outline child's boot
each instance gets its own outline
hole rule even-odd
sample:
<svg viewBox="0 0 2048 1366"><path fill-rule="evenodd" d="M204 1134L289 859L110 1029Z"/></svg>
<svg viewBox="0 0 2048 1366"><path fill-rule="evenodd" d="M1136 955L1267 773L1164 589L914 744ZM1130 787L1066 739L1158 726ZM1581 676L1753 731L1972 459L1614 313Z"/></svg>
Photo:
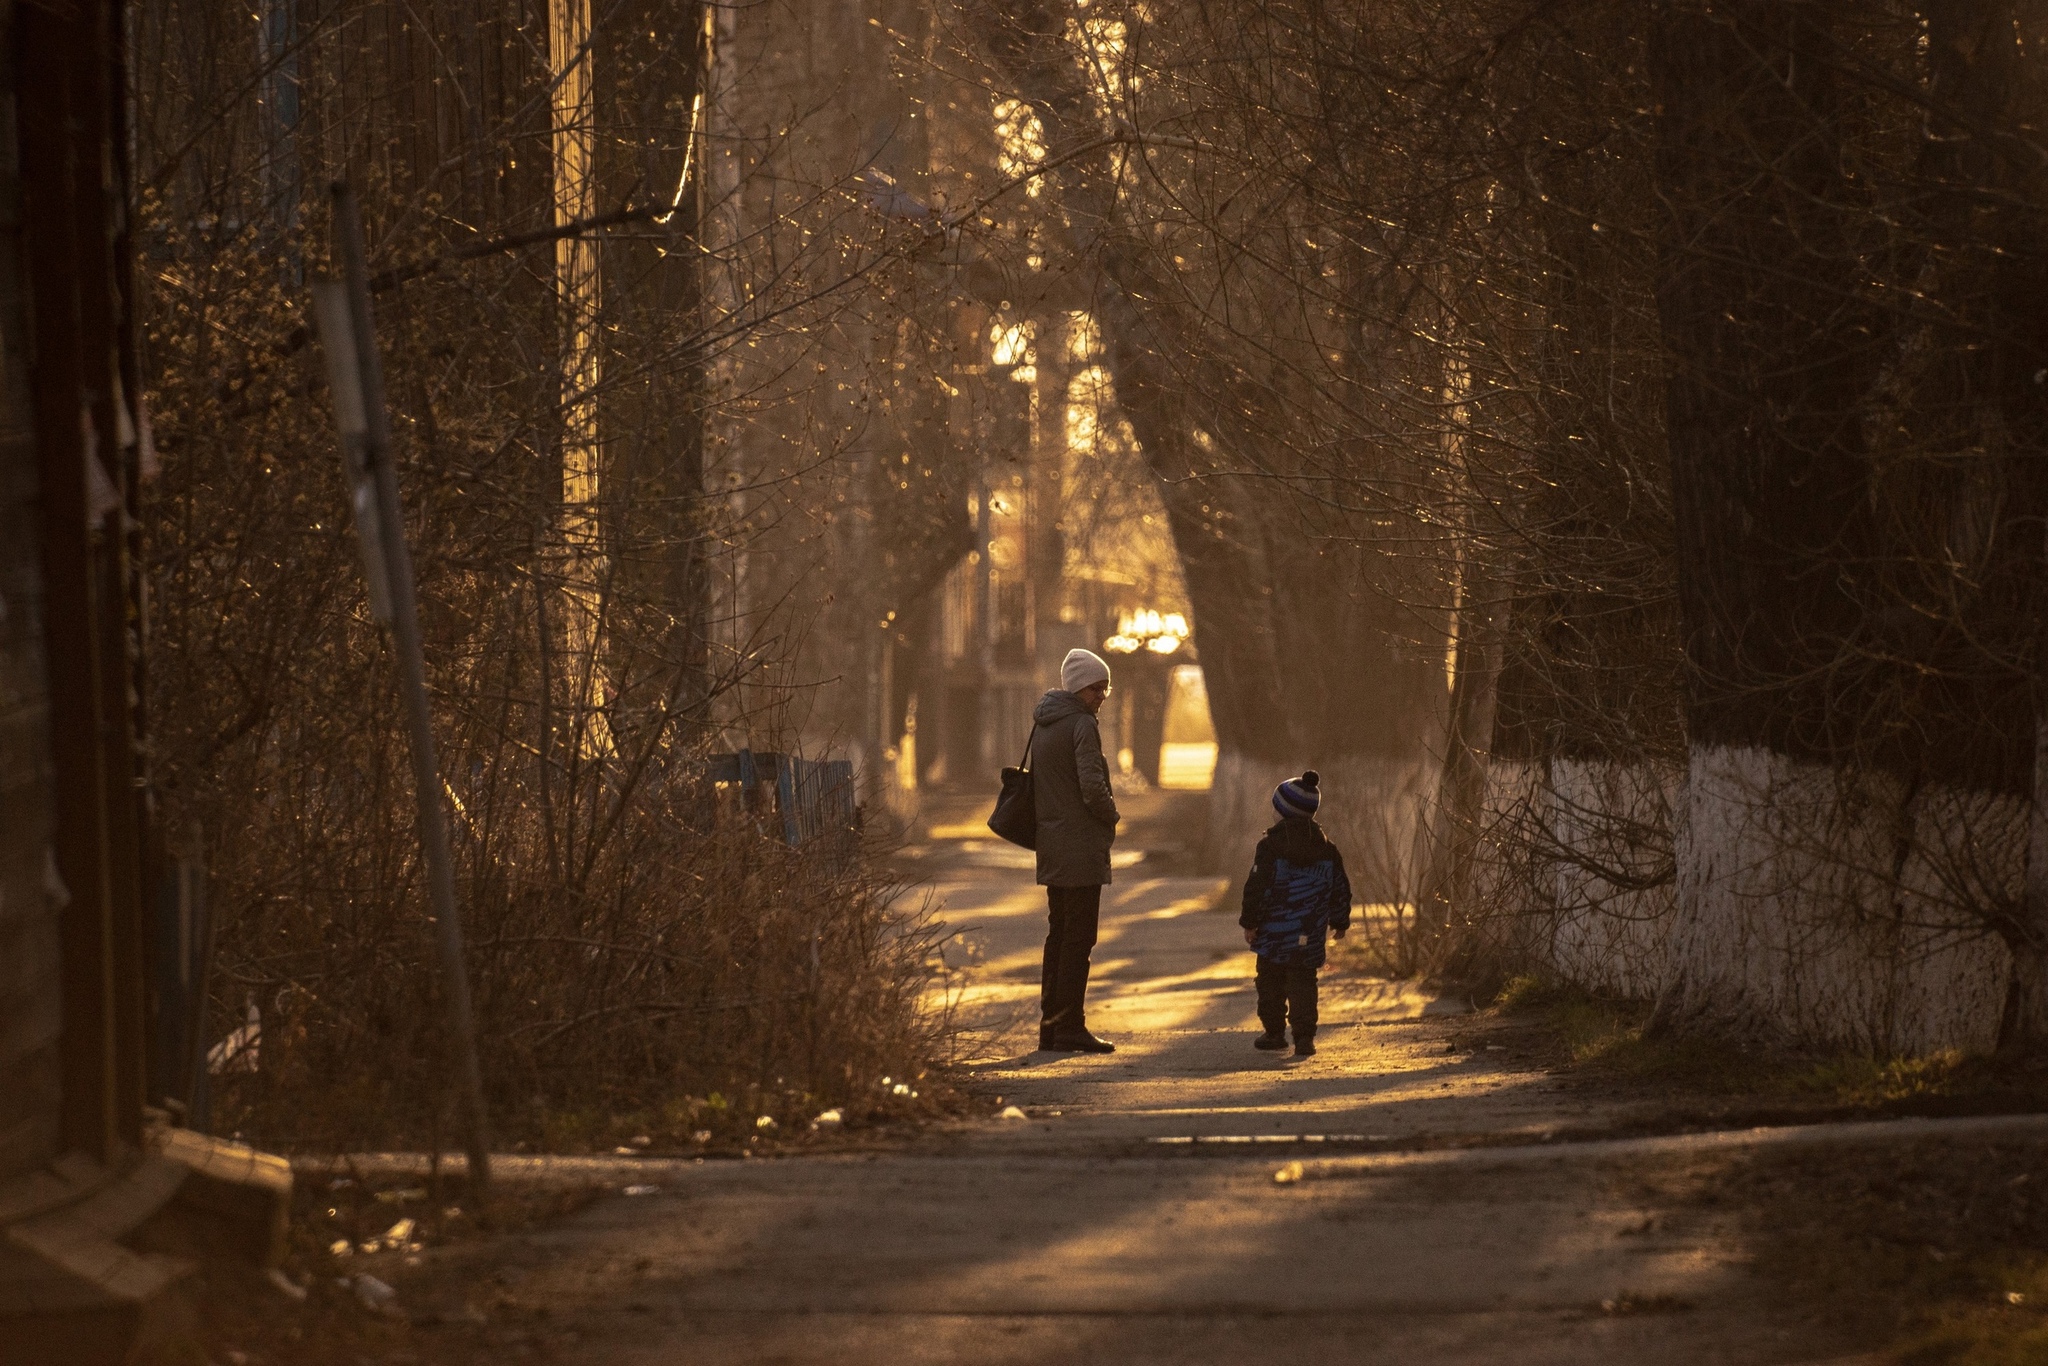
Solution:
<svg viewBox="0 0 2048 1366"><path fill-rule="evenodd" d="M1316 1054L1313 1032L1296 1030L1295 1044L1292 1056L1297 1059L1312 1057Z"/></svg>
<svg viewBox="0 0 2048 1366"><path fill-rule="evenodd" d="M1279 1051L1287 1048L1287 1039L1282 1031L1268 1029L1255 1040L1254 1047L1262 1051Z"/></svg>

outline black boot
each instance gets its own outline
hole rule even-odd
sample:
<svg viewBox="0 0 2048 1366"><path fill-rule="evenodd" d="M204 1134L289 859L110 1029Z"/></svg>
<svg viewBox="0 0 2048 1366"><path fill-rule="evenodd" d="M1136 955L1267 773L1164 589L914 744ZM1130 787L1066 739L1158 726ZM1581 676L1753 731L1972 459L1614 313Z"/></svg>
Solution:
<svg viewBox="0 0 2048 1366"><path fill-rule="evenodd" d="M1298 1059L1307 1058L1315 1055L1317 1051L1313 1034L1305 1034L1297 1031L1294 1048L1292 1056Z"/></svg>
<svg viewBox="0 0 2048 1366"><path fill-rule="evenodd" d="M1279 1051L1287 1048L1287 1041L1283 1031L1268 1029L1255 1040L1254 1047L1262 1051Z"/></svg>
<svg viewBox="0 0 2048 1366"><path fill-rule="evenodd" d="M1099 1045L1085 1028L1085 995L1090 972L1090 955L1097 938L1100 888L1048 888L1049 919L1041 982L1041 1047L1055 1051L1098 1051L1094 1049L1068 1045L1076 1039Z"/></svg>
<svg viewBox="0 0 2048 1366"><path fill-rule="evenodd" d="M1084 1026L1073 1032L1056 1032L1051 1046L1054 1051L1102 1054L1110 1054L1116 1051L1115 1046L1094 1036Z"/></svg>

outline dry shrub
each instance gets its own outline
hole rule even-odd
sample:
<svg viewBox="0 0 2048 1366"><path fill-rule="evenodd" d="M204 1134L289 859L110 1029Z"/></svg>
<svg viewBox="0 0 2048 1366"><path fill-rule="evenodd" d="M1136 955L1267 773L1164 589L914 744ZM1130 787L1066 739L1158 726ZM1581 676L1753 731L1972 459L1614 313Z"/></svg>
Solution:
<svg viewBox="0 0 2048 1366"><path fill-rule="evenodd" d="M797 628L770 620L742 654L711 652L698 571L708 546L734 547L698 497L654 494L623 459L613 489L635 511L606 523L609 558L591 623L568 629L555 386L537 371L553 332L514 263L483 263L458 280L423 282L379 304L403 487L489 1102L502 1140L586 1142L666 1109L680 1126L779 1117L883 1094L881 1076L915 1078L940 1051L946 1021L922 1005L930 938L922 912L902 904L854 827L787 848L766 799L710 783L704 760L739 734L766 750L784 731L773 710L740 711L738 684L774 676ZM264 1022L259 1071L217 1076L213 1126L277 1144L387 1144L454 1140L443 1014L392 655L366 601L316 348L297 343L298 295L255 231L209 236L158 225L163 284L150 298L151 402L163 472L150 488L150 738L158 819L179 845L204 847L218 937L208 1038L220 1039L254 1003Z"/></svg>
<svg viewBox="0 0 2048 1366"><path fill-rule="evenodd" d="M579 892L548 882L544 858L483 860L480 840L463 841L471 963L487 1091L501 1136L553 1144L616 1141L613 1129L752 1123L763 1114L789 1125L833 1105L863 1116L882 1098L881 1076L917 1077L939 1050L946 1020L923 1000L932 962L928 920L874 872L851 835L792 849L744 819L702 820L737 797L695 782L643 800ZM401 895L338 881L315 893L265 894L265 860L247 857L216 874L226 914L220 969L259 1004L265 1024L259 1071L220 1078L220 1123L278 1143L318 1145L453 1141L433 929L409 880ZM353 851L340 843L322 851L346 863Z"/></svg>

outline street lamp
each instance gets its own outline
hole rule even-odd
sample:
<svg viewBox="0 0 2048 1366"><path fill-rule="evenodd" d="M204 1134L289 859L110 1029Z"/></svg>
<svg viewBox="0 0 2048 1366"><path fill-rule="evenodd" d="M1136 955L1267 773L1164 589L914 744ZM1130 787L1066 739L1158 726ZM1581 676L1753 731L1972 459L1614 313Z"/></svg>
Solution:
<svg viewBox="0 0 2048 1366"><path fill-rule="evenodd" d="M1162 614L1156 610L1145 609L1120 616L1116 634L1104 641L1104 648L1113 654L1130 655L1143 651L1160 656L1168 656L1182 648L1191 633L1185 616L1179 613Z"/></svg>
<svg viewBox="0 0 2048 1366"><path fill-rule="evenodd" d="M1128 738L1134 767L1152 784L1158 783L1169 675L1168 658L1183 650L1191 633L1185 615L1145 609L1122 614L1115 634L1103 641L1106 652L1129 659L1122 689L1129 729Z"/></svg>

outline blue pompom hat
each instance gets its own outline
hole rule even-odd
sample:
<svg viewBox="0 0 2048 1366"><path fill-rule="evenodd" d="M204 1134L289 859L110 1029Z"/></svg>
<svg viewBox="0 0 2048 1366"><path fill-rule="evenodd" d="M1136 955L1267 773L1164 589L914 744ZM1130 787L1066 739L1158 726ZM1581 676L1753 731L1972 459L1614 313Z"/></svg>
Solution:
<svg viewBox="0 0 2048 1366"><path fill-rule="evenodd" d="M1319 774L1313 770L1307 770L1300 777L1281 782L1273 792L1272 804L1281 817L1314 817L1319 807Z"/></svg>

